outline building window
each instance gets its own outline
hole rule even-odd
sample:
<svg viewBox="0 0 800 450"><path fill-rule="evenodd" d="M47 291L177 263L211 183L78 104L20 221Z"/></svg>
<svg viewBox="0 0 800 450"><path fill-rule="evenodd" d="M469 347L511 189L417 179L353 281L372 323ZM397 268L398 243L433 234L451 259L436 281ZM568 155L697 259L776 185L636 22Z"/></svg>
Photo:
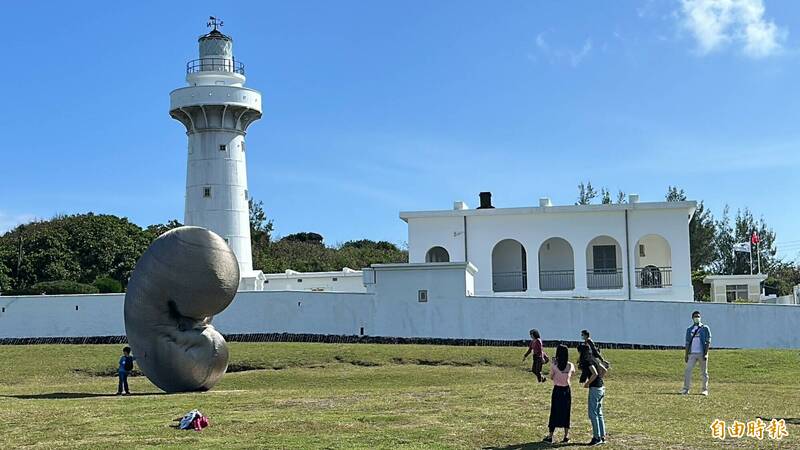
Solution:
<svg viewBox="0 0 800 450"><path fill-rule="evenodd" d="M338 278L337 277L333 277L332 280L334 282L338 281Z"/></svg>
<svg viewBox="0 0 800 450"><path fill-rule="evenodd" d="M267 279L268 280L264 280L264 284L269 284L269 280Z"/></svg>
<svg viewBox="0 0 800 450"><path fill-rule="evenodd" d="M219 146L219 150L222 151L227 151L227 146L224 144L220 145Z"/></svg>
<svg viewBox="0 0 800 450"><path fill-rule="evenodd" d="M640 244L639 247L639 256L642 257L646 257L645 250L645 246L644 244Z"/></svg>
<svg viewBox="0 0 800 450"><path fill-rule="evenodd" d="M726 298L727 302L733 302L737 300L748 300L748 285L726 285Z"/></svg>
<svg viewBox="0 0 800 450"><path fill-rule="evenodd" d="M248 199L248 191L246 188L244 191L244 198L247 199Z"/></svg>
<svg viewBox="0 0 800 450"><path fill-rule="evenodd" d="M616 257L616 245L595 245L593 248L593 267L595 271L601 270L616 270L617 266Z"/></svg>
<svg viewBox="0 0 800 450"><path fill-rule="evenodd" d="M298 278L297 281L298 283L302 283L304 281L302 279Z"/></svg>
<svg viewBox="0 0 800 450"><path fill-rule="evenodd" d="M419 290L418 293L418 301L421 302L427 302L428 300L428 295L427 290Z"/></svg>
<svg viewBox="0 0 800 450"><path fill-rule="evenodd" d="M245 143L243 140L241 143L241 151L244 152L245 152Z"/></svg>
<svg viewBox="0 0 800 450"><path fill-rule="evenodd" d="M203 197L206 198L210 198L211 196L211 188L209 187L204 187L203 190Z"/></svg>

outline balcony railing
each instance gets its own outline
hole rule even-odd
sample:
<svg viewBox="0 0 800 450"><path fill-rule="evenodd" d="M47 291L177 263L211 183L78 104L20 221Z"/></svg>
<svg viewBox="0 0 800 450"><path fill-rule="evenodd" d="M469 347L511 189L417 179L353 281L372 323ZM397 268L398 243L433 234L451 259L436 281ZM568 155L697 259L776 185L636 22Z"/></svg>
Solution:
<svg viewBox="0 0 800 450"><path fill-rule="evenodd" d="M187 73L191 73L211 71L230 72L244 75L244 65L240 62L234 59L222 58L202 58L187 62Z"/></svg>
<svg viewBox="0 0 800 450"><path fill-rule="evenodd" d="M574 277L574 270L556 270L554 271L540 271L539 276L539 286L541 291L573 290L575 286Z"/></svg>
<svg viewBox="0 0 800 450"><path fill-rule="evenodd" d="M493 292L523 292L527 290L527 271L522 271L520 272L493 272Z"/></svg>
<svg viewBox="0 0 800 450"><path fill-rule="evenodd" d="M612 269L591 269L587 270L587 285L588 289L618 289L623 287L623 283L622 268L614 268Z"/></svg>
<svg viewBox="0 0 800 450"><path fill-rule="evenodd" d="M642 268L636 268L636 288L662 288L672 286L671 279L672 267L662 267L649 266Z"/></svg>

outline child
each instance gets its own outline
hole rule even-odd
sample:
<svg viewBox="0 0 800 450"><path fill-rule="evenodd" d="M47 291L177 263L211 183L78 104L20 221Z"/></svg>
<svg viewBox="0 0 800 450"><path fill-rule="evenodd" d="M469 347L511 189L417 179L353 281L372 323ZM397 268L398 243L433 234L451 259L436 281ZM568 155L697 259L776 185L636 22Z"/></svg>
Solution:
<svg viewBox="0 0 800 450"><path fill-rule="evenodd" d="M130 395L127 379L133 368L134 357L130 355L131 351L131 347L127 346L123 348L123 356L120 357L118 371L119 381L117 395L122 395L124 387L125 395Z"/></svg>
<svg viewBox="0 0 800 450"><path fill-rule="evenodd" d="M543 344L538 330L533 329L529 332L531 339L527 352L523 355L523 363L529 354L533 353L532 360L532 366L531 371L537 376L538 382L542 382L546 381L546 377L542 376L542 370L543 364L549 361L549 358L543 350Z"/></svg>

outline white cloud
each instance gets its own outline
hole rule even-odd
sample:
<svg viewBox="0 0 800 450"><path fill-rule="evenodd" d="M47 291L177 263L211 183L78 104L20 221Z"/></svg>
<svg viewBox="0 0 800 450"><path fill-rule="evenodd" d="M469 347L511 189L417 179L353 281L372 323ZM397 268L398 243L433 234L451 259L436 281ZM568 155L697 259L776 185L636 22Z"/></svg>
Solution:
<svg viewBox="0 0 800 450"><path fill-rule="evenodd" d="M546 56L552 63L565 63L569 65L573 68L579 66L583 59L592 51L593 47L592 40L587 38L580 49L574 49L555 47L549 44L545 38L545 33L539 33L536 38L535 42L539 52Z"/></svg>
<svg viewBox="0 0 800 450"><path fill-rule="evenodd" d="M729 45L741 46L743 53L749 57L760 58L772 55L780 51L788 33L786 29L779 27L772 21L764 18L765 8L763 0L681 0L680 20L682 25L692 33L697 41L699 55L704 55Z"/></svg>

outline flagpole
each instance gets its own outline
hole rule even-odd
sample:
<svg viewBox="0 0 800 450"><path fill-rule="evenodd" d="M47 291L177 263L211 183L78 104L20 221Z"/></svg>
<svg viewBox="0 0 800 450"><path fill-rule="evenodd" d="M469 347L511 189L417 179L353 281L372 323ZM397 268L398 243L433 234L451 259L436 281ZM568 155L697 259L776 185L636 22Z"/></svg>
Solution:
<svg viewBox="0 0 800 450"><path fill-rule="evenodd" d="M752 245L750 245L750 253L749 251L750 259L750 273L752 276L753 272L753 267L752 250Z"/></svg>
<svg viewBox="0 0 800 450"><path fill-rule="evenodd" d="M758 273L761 274L760 261L760 251L759 249L760 239L759 239L756 244L757 255L758 265Z"/></svg>

